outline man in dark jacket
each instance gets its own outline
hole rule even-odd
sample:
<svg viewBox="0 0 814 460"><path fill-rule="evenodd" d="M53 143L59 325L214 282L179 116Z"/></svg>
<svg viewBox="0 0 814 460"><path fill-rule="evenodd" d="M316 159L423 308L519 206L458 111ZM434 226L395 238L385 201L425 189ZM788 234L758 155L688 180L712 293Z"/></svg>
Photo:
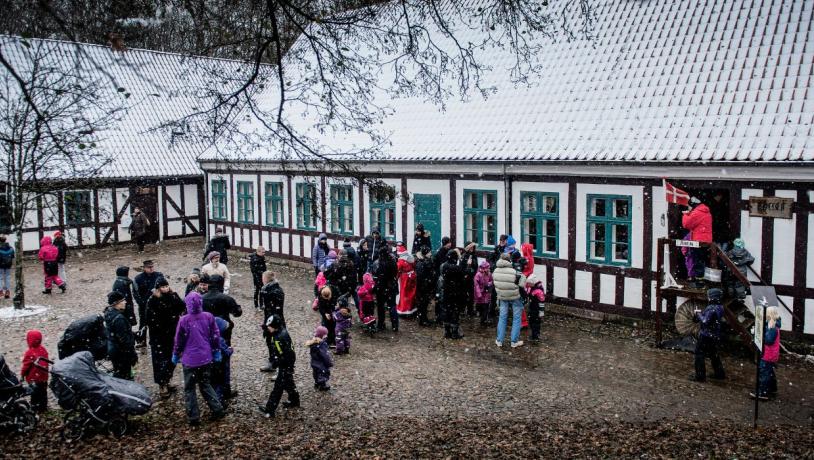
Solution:
<svg viewBox="0 0 814 460"><path fill-rule="evenodd" d="M288 393L288 401L282 404L287 408L295 408L300 406L300 397L295 387L294 374L296 356L291 339L280 318L273 314L266 322L265 326L271 338L272 349L275 354L275 360L279 367L279 373L266 405L257 407L267 418L274 417L283 392Z"/></svg>
<svg viewBox="0 0 814 460"><path fill-rule="evenodd" d="M108 334L108 355L113 367L113 376L118 378L132 380L132 368L136 363L138 358L135 349L135 338L129 322L123 313L126 307L125 297L120 293L115 291L108 294L108 305L103 313Z"/></svg>
<svg viewBox="0 0 814 460"><path fill-rule="evenodd" d="M138 343L140 347L146 345L146 336L144 333L145 326L144 321L145 310L147 302L152 294L157 281L165 276L162 273L155 270L154 264L152 260L144 260L142 268L142 273L138 274L134 279L134 290L133 294L138 305L138 316L139 322L138 331Z"/></svg>
<svg viewBox="0 0 814 460"><path fill-rule="evenodd" d="M112 286L112 291L121 293L124 297L126 302L125 315L133 326L137 324L137 320L134 308L133 281L129 277L129 267L121 266L116 269L116 278Z"/></svg>
<svg viewBox="0 0 814 460"><path fill-rule="evenodd" d="M203 310L223 319L229 323L229 327L222 335L227 344L231 347L231 337L234 326L231 316L238 317L242 316L242 309L233 297L223 293L223 277L216 275L211 275L209 286L207 293L202 296L203 302Z"/></svg>
<svg viewBox="0 0 814 460"><path fill-rule="evenodd" d="M358 280L356 268L353 262L346 254L338 258L337 262L324 271L324 275L329 285L335 287L337 291L337 295L342 296L346 295L352 297L358 306L358 297L356 294L356 289L358 285Z"/></svg>
<svg viewBox="0 0 814 460"><path fill-rule="evenodd" d="M129 229L132 238L137 246L138 252L143 252L148 230L151 224L148 218L141 211L137 206L133 212L132 220Z"/></svg>
<svg viewBox="0 0 814 460"><path fill-rule="evenodd" d="M54 232L53 241L53 245L57 247L58 253L57 261L59 269L59 276L63 281L67 282L67 279L65 271L65 264L67 259L68 251L68 246L65 240L64 236L60 230Z"/></svg>
<svg viewBox="0 0 814 460"><path fill-rule="evenodd" d="M260 291L264 284L262 279L263 273L267 270L267 266L265 256L265 249L261 246L257 246L255 253L251 254L250 259L250 268L254 285L254 309L261 309L262 305L260 302Z"/></svg>
<svg viewBox="0 0 814 460"><path fill-rule="evenodd" d="M356 250L352 246L352 242L347 236L344 240L342 245L348 257L353 263L354 267L358 269L361 263L360 257Z"/></svg>
<svg viewBox="0 0 814 460"><path fill-rule="evenodd" d="M202 260L206 260L208 255L212 251L217 251L220 255L220 263L228 265L228 255L227 250L231 248L231 246L227 235L225 235L223 228L217 227L215 233L215 235L208 243L203 254Z"/></svg>
<svg viewBox="0 0 814 460"><path fill-rule="evenodd" d="M371 234L364 239L367 241L367 248L369 256L369 261L368 266L378 259L380 250L383 246L387 246L387 242L382 239L381 236L380 230L378 226L374 226L371 230Z"/></svg>
<svg viewBox="0 0 814 460"><path fill-rule="evenodd" d="M419 326L427 326L431 324L428 319L427 312L429 303L435 295L435 289L437 281L437 276L431 254L431 248L424 245L416 256L416 267L415 269L417 278L416 303L418 322Z"/></svg>
<svg viewBox="0 0 814 460"><path fill-rule="evenodd" d="M414 238L412 246L412 254L415 255L419 253L422 247L427 247L432 249L432 245L429 232L425 231L423 224L421 222L416 226Z"/></svg>
<svg viewBox="0 0 814 460"><path fill-rule="evenodd" d="M260 292L260 299L264 314L263 324L273 315L277 315L280 319L282 326L286 326L284 315L284 309L285 295L283 290L276 279L274 272L268 271L263 274L263 279L264 285ZM260 369L261 372L273 372L277 367L275 360L275 354L272 347L271 335L264 329L264 336L269 354L267 365Z"/></svg>
<svg viewBox="0 0 814 460"><path fill-rule="evenodd" d="M397 278L397 264L388 246L383 244L380 249L373 276L375 283L374 291L376 295L376 301L378 320L378 329L381 331L385 329L385 309L389 310L392 329L397 333L399 326L399 318L396 309L396 305L395 298L398 291Z"/></svg>
<svg viewBox="0 0 814 460"><path fill-rule="evenodd" d="M711 358L714 373L712 378L721 380L725 378L725 373L718 352L721 330L721 323L723 316L723 307L721 303L723 291L717 288L711 288L707 293L709 305L702 311L696 310L694 320L700 323L700 332L695 351L695 373L689 377L692 381L706 382L705 358Z"/></svg>
<svg viewBox="0 0 814 460"><path fill-rule="evenodd" d="M499 236L498 244L495 247L491 254L489 255L488 260L490 264L490 271L494 272L496 265L497 261L499 260L501 255L505 252L505 248L507 247L508 235L503 234ZM495 297L493 294L493 298Z"/></svg>
<svg viewBox="0 0 814 460"><path fill-rule="evenodd" d="M444 338L457 339L464 337L460 332L460 314L466 307L466 274L465 270L459 263L459 258L457 250L452 250L447 253L447 261L442 265L441 270L443 278L443 297L442 304L444 309L443 314L445 330Z"/></svg>

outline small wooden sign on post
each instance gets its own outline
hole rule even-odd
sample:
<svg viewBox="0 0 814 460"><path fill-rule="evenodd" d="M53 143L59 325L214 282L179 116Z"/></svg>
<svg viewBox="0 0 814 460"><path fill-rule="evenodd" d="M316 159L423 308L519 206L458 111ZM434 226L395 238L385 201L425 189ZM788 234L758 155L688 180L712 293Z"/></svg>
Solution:
<svg viewBox="0 0 814 460"><path fill-rule="evenodd" d="M775 218L792 219L793 198L770 197L749 197L749 211L750 217L762 217Z"/></svg>
<svg viewBox="0 0 814 460"><path fill-rule="evenodd" d="M771 306L777 306L779 303L773 286L751 286L751 293L754 306L754 314L755 318L753 342L756 348L756 365L755 388L754 394L755 398L753 426L757 427L760 390L759 380L760 364L764 343L764 329L766 309Z"/></svg>

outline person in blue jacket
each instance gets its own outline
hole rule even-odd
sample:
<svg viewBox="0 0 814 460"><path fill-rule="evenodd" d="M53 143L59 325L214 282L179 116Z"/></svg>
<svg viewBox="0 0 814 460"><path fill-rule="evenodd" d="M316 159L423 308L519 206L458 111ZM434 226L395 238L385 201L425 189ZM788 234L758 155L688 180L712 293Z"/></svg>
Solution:
<svg viewBox="0 0 814 460"><path fill-rule="evenodd" d="M712 288L707 291L708 305L703 311L696 310L694 320L700 323L700 332L694 354L695 372L689 379L698 382L706 382L705 358L710 358L714 372L712 378L720 380L725 379L725 372L718 351L721 333L721 323L723 316L723 307L721 303L723 294L722 289Z"/></svg>

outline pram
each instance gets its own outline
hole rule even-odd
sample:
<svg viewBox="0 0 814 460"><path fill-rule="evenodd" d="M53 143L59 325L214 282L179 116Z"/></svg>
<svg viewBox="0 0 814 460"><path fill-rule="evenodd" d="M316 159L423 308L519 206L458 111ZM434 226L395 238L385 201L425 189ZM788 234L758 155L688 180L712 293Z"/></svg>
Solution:
<svg viewBox="0 0 814 460"><path fill-rule="evenodd" d="M28 386L21 383L14 372L8 366L3 355L0 355L0 428L13 430L19 433L24 433L33 429L38 424L38 418L34 411L30 407L29 402L22 399L31 393Z"/></svg>
<svg viewBox="0 0 814 460"><path fill-rule="evenodd" d="M107 353L107 335L103 317L97 314L93 314L85 316L74 321L68 326L58 344L58 354L60 359L64 359L79 351L90 351L96 361L106 359Z"/></svg>
<svg viewBox="0 0 814 460"><path fill-rule="evenodd" d="M106 430L115 436L123 436L128 428L128 415L142 415L148 412L152 404L152 400L146 388L135 382L113 377L98 370L91 352L83 351L74 354L60 361L50 367L51 380L50 387L62 408L68 410L64 417L61 435L66 442L80 440L90 429L101 429Z"/></svg>

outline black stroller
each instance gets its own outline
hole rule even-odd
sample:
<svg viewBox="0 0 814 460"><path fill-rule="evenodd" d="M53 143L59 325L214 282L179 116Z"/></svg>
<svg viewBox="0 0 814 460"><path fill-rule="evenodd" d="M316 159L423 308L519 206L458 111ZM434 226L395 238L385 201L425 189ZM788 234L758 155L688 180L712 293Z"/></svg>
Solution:
<svg viewBox="0 0 814 460"><path fill-rule="evenodd" d="M116 436L123 436L128 430L128 415L144 415L151 408L152 400L146 388L136 382L116 378L100 371L95 364L93 355L87 351L80 351L60 361L50 367L51 380L50 387L62 408L68 411L64 416L61 437L68 442L76 441L92 430L104 430Z"/></svg>
<svg viewBox="0 0 814 460"><path fill-rule="evenodd" d="M38 418L34 411L30 407L29 402L22 399L30 394L30 390L28 386L21 383L14 372L9 368L3 356L4 355L0 355L0 428L4 429L13 430L19 433L25 433L35 428L38 422Z"/></svg>

